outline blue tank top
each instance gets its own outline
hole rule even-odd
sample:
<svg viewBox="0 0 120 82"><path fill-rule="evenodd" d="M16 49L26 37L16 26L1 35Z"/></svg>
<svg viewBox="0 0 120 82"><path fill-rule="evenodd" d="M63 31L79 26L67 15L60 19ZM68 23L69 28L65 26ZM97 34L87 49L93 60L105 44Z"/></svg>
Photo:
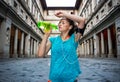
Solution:
<svg viewBox="0 0 120 82"><path fill-rule="evenodd" d="M49 39L51 43L51 59L50 70L49 79L53 81L51 82L74 82L74 81L79 74L81 73L78 59L76 51L78 44L78 42L75 42L75 36L73 33L70 38L68 40L64 41L62 40L60 36L54 37L53 37Z"/></svg>

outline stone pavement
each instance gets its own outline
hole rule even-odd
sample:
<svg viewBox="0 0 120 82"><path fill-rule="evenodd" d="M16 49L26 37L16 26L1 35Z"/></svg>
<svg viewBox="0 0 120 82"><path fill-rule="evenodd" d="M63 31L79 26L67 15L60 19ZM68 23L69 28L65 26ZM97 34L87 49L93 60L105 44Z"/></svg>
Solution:
<svg viewBox="0 0 120 82"><path fill-rule="evenodd" d="M49 73L49 68L50 58L34 58L24 59L20 58L18 59L0 59L0 82L47 82ZM80 58L79 60L80 62L82 73L78 78L78 82L120 82L120 60L118 59L100 59L84 58Z"/></svg>

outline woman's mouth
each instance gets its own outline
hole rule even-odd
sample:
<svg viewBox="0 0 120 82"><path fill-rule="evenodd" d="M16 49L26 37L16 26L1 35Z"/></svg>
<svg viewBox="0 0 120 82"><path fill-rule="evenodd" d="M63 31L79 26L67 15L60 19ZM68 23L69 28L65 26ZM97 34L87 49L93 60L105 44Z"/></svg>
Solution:
<svg viewBox="0 0 120 82"><path fill-rule="evenodd" d="M61 27L58 28L61 29Z"/></svg>

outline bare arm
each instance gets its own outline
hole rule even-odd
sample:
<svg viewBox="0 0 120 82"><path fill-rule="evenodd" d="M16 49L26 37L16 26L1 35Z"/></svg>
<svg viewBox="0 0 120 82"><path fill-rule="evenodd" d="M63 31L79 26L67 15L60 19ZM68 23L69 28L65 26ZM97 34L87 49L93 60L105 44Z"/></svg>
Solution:
<svg viewBox="0 0 120 82"><path fill-rule="evenodd" d="M47 33L46 33L43 38L41 44L39 45L38 54L39 57L44 57L45 53L46 55L49 50L51 46L51 44L49 40L48 42L48 38L50 35L51 31Z"/></svg>
<svg viewBox="0 0 120 82"><path fill-rule="evenodd" d="M67 12L60 12L62 11L55 13L55 16L60 17L65 17L70 19L78 23L78 28L82 29L83 27L84 29L85 19L85 18L71 14L65 13Z"/></svg>

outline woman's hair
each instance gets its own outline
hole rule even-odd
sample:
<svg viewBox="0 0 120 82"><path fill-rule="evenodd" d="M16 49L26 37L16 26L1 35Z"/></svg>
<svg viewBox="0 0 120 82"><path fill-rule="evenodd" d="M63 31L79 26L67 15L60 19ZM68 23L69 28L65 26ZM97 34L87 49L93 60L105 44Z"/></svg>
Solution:
<svg viewBox="0 0 120 82"><path fill-rule="evenodd" d="M77 27L76 26L74 21L70 19L66 18L62 18L61 20L67 20L72 27L72 30L71 28L68 34L70 36L74 33Z"/></svg>

